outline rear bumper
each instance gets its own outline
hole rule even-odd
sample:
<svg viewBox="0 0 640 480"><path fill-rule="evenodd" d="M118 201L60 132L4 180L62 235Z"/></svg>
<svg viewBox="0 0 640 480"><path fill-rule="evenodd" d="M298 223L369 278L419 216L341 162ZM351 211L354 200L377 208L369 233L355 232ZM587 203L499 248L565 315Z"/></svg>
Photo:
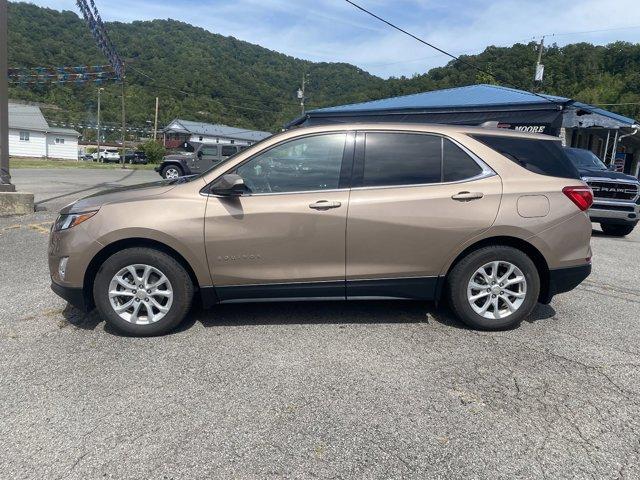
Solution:
<svg viewBox="0 0 640 480"><path fill-rule="evenodd" d="M554 295L566 292L572 290L585 280L590 275L592 268L591 262L583 265L550 270L549 273L549 284L548 299L543 299L543 303L548 303Z"/></svg>
<svg viewBox="0 0 640 480"><path fill-rule="evenodd" d="M75 307L85 312L90 310L89 303L85 297L84 290L81 288L68 287L60 285L52 281L51 286L51 290L59 296Z"/></svg>

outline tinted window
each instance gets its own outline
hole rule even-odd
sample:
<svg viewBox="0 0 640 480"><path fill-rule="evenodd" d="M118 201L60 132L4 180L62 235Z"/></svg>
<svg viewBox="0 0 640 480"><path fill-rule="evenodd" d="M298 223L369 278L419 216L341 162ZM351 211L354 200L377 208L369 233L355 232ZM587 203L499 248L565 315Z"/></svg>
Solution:
<svg viewBox="0 0 640 480"><path fill-rule="evenodd" d="M216 156L218 152L218 147L216 146L204 146L206 147L202 147L201 151L203 155L210 156Z"/></svg>
<svg viewBox="0 0 640 480"><path fill-rule="evenodd" d="M573 148L566 148L564 150L568 157L577 168L601 170L607 170L607 166L592 152L588 150Z"/></svg>
<svg viewBox="0 0 640 480"><path fill-rule="evenodd" d="M225 157L230 156L235 154L237 150L235 146L222 146L222 156Z"/></svg>
<svg viewBox="0 0 640 480"><path fill-rule="evenodd" d="M329 134L293 140L273 148L253 158L238 168L236 172L244 179L245 184L252 193L269 193L307 191L338 188L346 134Z"/></svg>
<svg viewBox="0 0 640 480"><path fill-rule="evenodd" d="M379 186L408 185L441 182L442 141L440 137L432 135L409 134L399 133L367 133L366 138L363 182L363 186Z"/></svg>
<svg viewBox="0 0 640 480"><path fill-rule="evenodd" d="M465 152L458 146L449 140L444 138L443 143L443 181L446 182L460 181L474 177L482 173L482 168Z"/></svg>
<svg viewBox="0 0 640 480"><path fill-rule="evenodd" d="M580 178L577 170L566 156L559 141L555 141L484 135L479 135L475 138L528 170L539 174L557 177L572 178Z"/></svg>

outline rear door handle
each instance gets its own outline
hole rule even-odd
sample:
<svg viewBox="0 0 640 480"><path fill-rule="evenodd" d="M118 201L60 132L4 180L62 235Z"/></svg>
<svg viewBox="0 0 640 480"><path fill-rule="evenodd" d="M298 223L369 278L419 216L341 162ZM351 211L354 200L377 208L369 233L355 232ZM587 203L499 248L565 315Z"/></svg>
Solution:
<svg viewBox="0 0 640 480"><path fill-rule="evenodd" d="M322 200L315 203L309 205L309 208L317 210L327 210L331 209L338 208L341 206L341 202L335 201L330 202L326 200Z"/></svg>
<svg viewBox="0 0 640 480"><path fill-rule="evenodd" d="M451 198L457 201L469 201L483 198L483 193L479 192L474 192L462 191L464 192L459 192L459 193L452 196Z"/></svg>

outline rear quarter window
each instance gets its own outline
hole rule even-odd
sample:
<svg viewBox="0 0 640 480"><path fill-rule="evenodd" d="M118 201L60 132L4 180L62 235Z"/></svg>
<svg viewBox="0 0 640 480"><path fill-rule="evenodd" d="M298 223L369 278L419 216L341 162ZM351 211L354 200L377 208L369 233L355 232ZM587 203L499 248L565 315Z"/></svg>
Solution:
<svg viewBox="0 0 640 480"><path fill-rule="evenodd" d="M486 135L474 135L473 138L508 158L529 171L539 174L549 176L576 179L581 178L578 171L567 156L563 149L560 141L532 139L513 137Z"/></svg>

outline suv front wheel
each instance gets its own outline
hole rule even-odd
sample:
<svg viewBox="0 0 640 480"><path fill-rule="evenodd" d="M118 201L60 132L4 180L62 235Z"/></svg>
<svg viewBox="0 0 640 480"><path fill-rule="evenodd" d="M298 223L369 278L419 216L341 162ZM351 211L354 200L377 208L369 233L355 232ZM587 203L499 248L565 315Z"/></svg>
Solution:
<svg viewBox="0 0 640 480"><path fill-rule="evenodd" d="M184 175L183 171L182 170L179 166L175 165L166 165L162 170L162 177L166 179L175 179L180 177Z"/></svg>
<svg viewBox="0 0 640 480"><path fill-rule="evenodd" d="M510 328L517 325L524 319L530 315L538 300L540 289L540 278L536 267L530 257L520 250L506 246L488 246L472 252L457 263L448 276L449 302L456 316L469 326L486 330L497 330Z"/></svg>
<svg viewBox="0 0 640 480"><path fill-rule="evenodd" d="M183 266L172 257L158 250L147 248L129 248L113 254L100 267L95 278L93 292L96 307L106 322L120 331L137 336L148 336L164 334L175 328L185 317L190 307L193 296L193 284L189 275Z"/></svg>

